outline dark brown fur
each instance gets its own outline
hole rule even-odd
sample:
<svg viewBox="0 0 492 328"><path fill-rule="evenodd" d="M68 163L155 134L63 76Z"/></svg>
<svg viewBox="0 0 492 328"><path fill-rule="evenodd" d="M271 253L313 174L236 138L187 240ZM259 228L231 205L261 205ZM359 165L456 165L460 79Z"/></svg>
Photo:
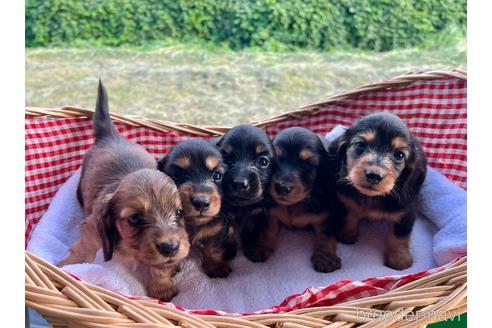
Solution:
<svg viewBox="0 0 492 328"><path fill-rule="evenodd" d="M68 256L58 264L61 266L75 263L92 262L98 249L102 247L106 261L114 258L125 265L145 286L149 296L168 301L177 293L171 279L178 263L186 257L189 251L189 243L182 216L182 206L176 186L170 178L157 170L154 158L142 147L121 137L109 118L107 96L104 88L100 82L97 105L94 119L95 143L83 160L81 177L78 189L78 196L87 216L81 224L81 235L71 248Z"/></svg>
<svg viewBox="0 0 492 328"><path fill-rule="evenodd" d="M336 159L337 165L335 181L339 203L337 217L341 218L338 240L348 244L356 243L358 236L358 224L361 219L382 219L390 222L390 229L386 242L385 264L393 269L402 270L412 266L413 262L409 247L409 239L415 219L415 200L425 178L426 170L426 160L422 149L418 141L410 132L408 128L402 120L396 116L388 113L380 113L367 116L356 123L330 145L330 155Z"/></svg>
<svg viewBox="0 0 492 328"><path fill-rule="evenodd" d="M220 152L210 143L204 140L192 139L179 144L171 150L169 154L159 161L159 169L169 175L176 182L184 206L186 227L190 237L192 245L199 249L203 257L202 264L205 273L212 278L226 278L231 271L228 261L234 257L236 252L236 244L232 222L225 217L220 215L222 192L222 177L225 170Z"/></svg>

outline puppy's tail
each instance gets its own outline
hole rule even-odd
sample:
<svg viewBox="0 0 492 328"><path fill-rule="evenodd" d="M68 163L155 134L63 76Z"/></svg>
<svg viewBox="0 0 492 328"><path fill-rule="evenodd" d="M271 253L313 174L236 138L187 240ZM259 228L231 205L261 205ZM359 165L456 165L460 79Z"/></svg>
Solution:
<svg viewBox="0 0 492 328"><path fill-rule="evenodd" d="M118 135L117 129L112 122L110 117L109 112L108 98L106 90L102 83L101 79L99 79L98 92L97 100L93 119L94 133L96 141L107 137L114 136Z"/></svg>

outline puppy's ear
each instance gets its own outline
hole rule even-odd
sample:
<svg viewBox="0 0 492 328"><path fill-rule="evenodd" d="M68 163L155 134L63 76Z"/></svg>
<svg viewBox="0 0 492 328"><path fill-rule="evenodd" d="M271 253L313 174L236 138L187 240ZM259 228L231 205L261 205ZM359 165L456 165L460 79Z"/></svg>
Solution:
<svg viewBox="0 0 492 328"><path fill-rule="evenodd" d="M403 187L402 194L406 195L412 198L416 196L420 189L425 179L426 174L427 170L427 161L423 150L419 142L416 138L412 137L410 142L411 148L410 155L405 165L405 167L401 175L406 177Z"/></svg>
<svg viewBox="0 0 492 328"><path fill-rule="evenodd" d="M208 141L208 142L217 148L220 148L222 143L223 137L221 137L217 136L219 137L214 137L206 140Z"/></svg>
<svg viewBox="0 0 492 328"><path fill-rule="evenodd" d="M164 172L166 164L167 164L168 160L168 155L166 155L157 162L157 169L162 172Z"/></svg>
<svg viewBox="0 0 492 328"><path fill-rule="evenodd" d="M97 217L97 229L101 240L105 262L111 260L115 246L116 246L120 239L120 236L116 227L116 219L112 209L112 201L113 193L108 193L101 197L98 203L94 209L94 213Z"/></svg>
<svg viewBox="0 0 492 328"><path fill-rule="evenodd" d="M317 136L321 143L325 151L328 151L330 144L330 142L325 138L319 135L317 135Z"/></svg>
<svg viewBox="0 0 492 328"><path fill-rule="evenodd" d="M322 142L323 137L319 137L320 143L318 146L319 162L317 169L317 175L314 184L313 192L315 193L322 190L326 189L327 184L330 185L328 180L329 176L333 174L334 170L334 163L330 159L329 155L325 147L326 144Z"/></svg>
<svg viewBox="0 0 492 328"><path fill-rule="evenodd" d="M340 159L345 159L346 155L347 148L349 143L349 137L347 133L347 131L340 136L330 142L327 148L328 154L330 157Z"/></svg>

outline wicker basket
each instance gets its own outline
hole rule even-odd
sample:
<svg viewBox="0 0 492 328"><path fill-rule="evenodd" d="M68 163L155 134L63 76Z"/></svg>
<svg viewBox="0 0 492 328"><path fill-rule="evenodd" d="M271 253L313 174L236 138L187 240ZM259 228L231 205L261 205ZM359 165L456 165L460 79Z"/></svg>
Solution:
<svg viewBox="0 0 492 328"><path fill-rule="evenodd" d="M38 311L55 327L156 327L175 326L198 327L416 327L443 319L435 313L446 313L449 317L466 312L467 298L467 261L464 257L438 269L408 276L389 287L384 293L367 297L352 297L337 302L327 299L319 299L313 303L303 303L293 307L283 307L253 315L202 314L146 298L129 298L108 290L86 283L33 255L25 252L25 301L27 306ZM417 137L421 139L430 163L462 187L466 189L466 71L455 70L450 72L434 71L407 74L382 82L374 83L315 104L306 106L255 124L263 128L271 135L286 127L295 125L306 126L318 133L325 133L338 124L349 124L359 117L375 111L390 110L404 118ZM26 246L30 235L58 188L80 164L84 153L92 143L90 118L94 112L85 109L69 107L59 109L31 108L26 109ZM187 137L219 135L227 131L225 127L188 125L112 113L112 116L122 134L141 143L157 157L169 150L171 146Z"/></svg>

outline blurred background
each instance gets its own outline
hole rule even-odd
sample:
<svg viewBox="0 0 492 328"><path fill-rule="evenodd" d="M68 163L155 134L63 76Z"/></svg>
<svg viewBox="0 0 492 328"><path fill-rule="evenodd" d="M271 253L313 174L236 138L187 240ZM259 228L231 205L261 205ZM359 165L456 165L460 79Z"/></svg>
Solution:
<svg viewBox="0 0 492 328"><path fill-rule="evenodd" d="M58 108L63 106L94 107L98 77L102 78L108 90L112 111L192 124L231 125L259 120L314 102L320 101L340 92L408 72L435 69L466 68L466 0L343 0L337 1L315 0L245 0L241 1L223 0L194 1L190 0L26 0L26 106Z"/></svg>

